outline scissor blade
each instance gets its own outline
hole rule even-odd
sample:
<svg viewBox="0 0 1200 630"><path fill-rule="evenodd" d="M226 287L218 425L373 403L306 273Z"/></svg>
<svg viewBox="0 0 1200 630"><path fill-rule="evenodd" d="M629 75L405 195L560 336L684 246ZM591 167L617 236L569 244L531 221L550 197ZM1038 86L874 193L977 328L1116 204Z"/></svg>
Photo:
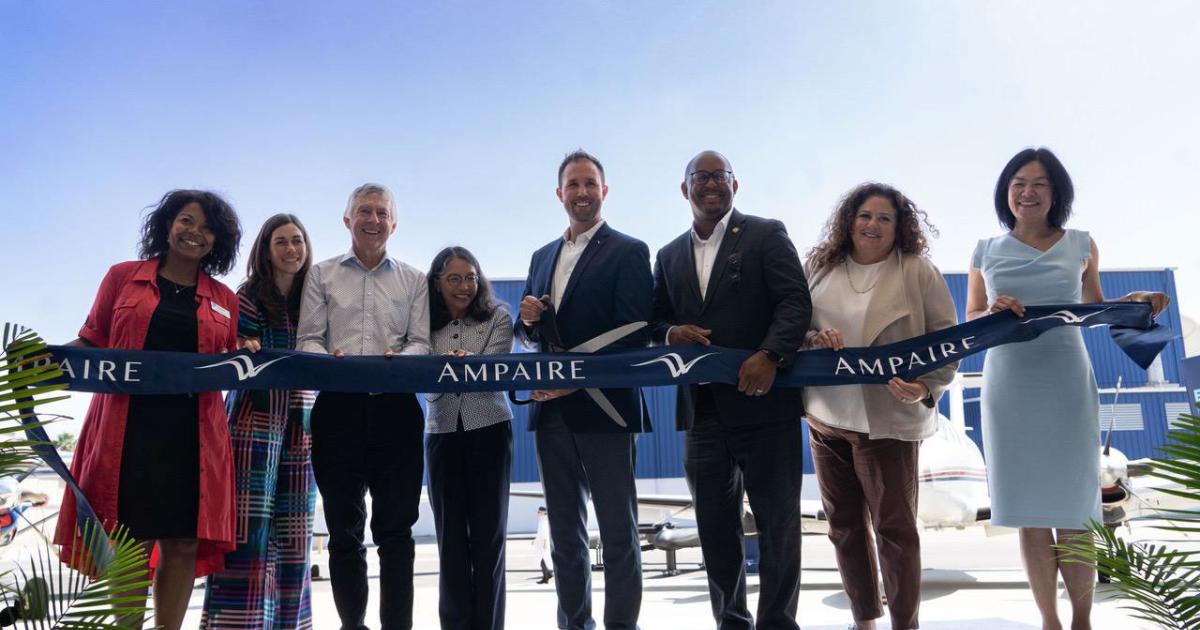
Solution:
<svg viewBox="0 0 1200 630"><path fill-rule="evenodd" d="M586 388L585 391L598 406L615 422L622 427L627 427L626 423L619 412L606 397L603 392L595 388Z"/></svg>
<svg viewBox="0 0 1200 630"><path fill-rule="evenodd" d="M567 352L593 353L647 326L648 322L633 322L608 331L569 349Z"/></svg>

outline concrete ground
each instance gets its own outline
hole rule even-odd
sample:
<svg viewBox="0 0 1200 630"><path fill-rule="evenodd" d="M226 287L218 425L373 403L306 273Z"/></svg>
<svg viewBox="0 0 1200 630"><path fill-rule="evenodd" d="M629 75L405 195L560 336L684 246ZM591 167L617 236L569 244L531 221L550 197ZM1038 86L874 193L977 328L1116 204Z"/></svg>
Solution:
<svg viewBox="0 0 1200 630"><path fill-rule="evenodd" d="M987 536L981 528L961 531L926 532L923 538L925 569L923 579L922 628L929 630L1038 630L1041 626L1021 568L1016 535ZM699 567L699 550L679 552L679 576L663 576L665 553L658 551L644 553L644 596L639 625L646 630L693 630L713 628L705 575ZM850 620L849 605L841 587L829 541L823 536L804 537L804 565L798 619L805 630L843 630ZM556 602L553 584L538 585L538 563L529 539L515 539L508 542L507 627L515 629L554 629ZM418 540L416 565L415 628L437 629L438 576L436 543L431 539ZM1122 603L1111 599L1111 591L1101 586L1092 618L1095 630L1127 630L1146 627L1121 609ZM319 580L313 585L314 628L335 629L339 627L328 580ZM185 627L197 627L203 596L202 583L198 582ZM593 573L594 611L602 616L604 600L603 573ZM366 625L377 629L377 590L373 590ZM377 562L373 549L368 553L372 589L378 589ZM757 575L749 578L751 611L757 603ZM1163 535L1142 525L1131 534L1140 538ZM1064 622L1069 623L1069 604L1063 595L1059 600ZM323 572L325 558L320 554L315 559ZM885 619L878 627L891 628Z"/></svg>
<svg viewBox="0 0 1200 630"><path fill-rule="evenodd" d="M1041 626L1021 566L1015 534L990 536L980 527L959 531L924 531L922 541L924 558L922 628L929 630L1038 630ZM705 575L699 566L699 549L679 552L679 576L664 576L665 553L656 550L644 553L644 596L639 625L646 630L700 630L713 628ZM804 537L804 564L798 618L804 630L843 630L850 620L849 605L841 587L829 541L822 535ZM508 541L507 628L514 629L554 629L556 603L553 585L538 585L538 563L529 536ZM437 629L438 567L436 544L432 538L418 538L416 568L415 627L421 630ZM1092 619L1095 630L1125 630L1149 627L1131 616L1104 586L1100 586ZM12 544L0 548L0 575L24 565L46 551L42 537L27 529ZM1142 521L1120 533L1127 540L1155 541L1181 548L1200 549L1199 538L1181 542L1178 535L1153 528L1156 523ZM325 630L339 628L328 579L313 584L314 629ZM377 629L378 564L373 548L368 553L372 592L367 625ZM198 580L184 628L197 628L203 600L203 582ZM602 616L604 597L603 573L593 573L594 611ZM52 505L27 512L31 520L52 527ZM757 603L757 575L748 577L751 611ZM1064 623L1069 623L1069 604L1063 595L1058 601ZM323 575L328 575L325 553L313 557ZM878 627L891 628L885 619ZM18 574L9 573L6 582Z"/></svg>

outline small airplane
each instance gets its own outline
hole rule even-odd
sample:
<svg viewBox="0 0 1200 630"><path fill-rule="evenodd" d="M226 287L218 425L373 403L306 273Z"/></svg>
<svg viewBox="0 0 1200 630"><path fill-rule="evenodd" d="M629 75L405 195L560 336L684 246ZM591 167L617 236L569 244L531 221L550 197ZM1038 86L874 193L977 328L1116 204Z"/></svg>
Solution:
<svg viewBox="0 0 1200 630"><path fill-rule="evenodd" d="M45 505L48 501L47 495L24 487L22 481L37 467L31 467L29 470L17 476L8 476L0 477L0 547L9 545L22 529L21 524L25 513L28 509Z"/></svg>
<svg viewBox="0 0 1200 630"><path fill-rule="evenodd" d="M938 414L936 434L921 443L918 468L918 521L924 529L962 529L972 526L983 526L1001 532L1016 531L990 526L991 511L985 462L979 447L967 436L963 408L963 378L961 374L949 390L951 418ZM1116 528L1135 517L1152 516L1158 511L1187 508L1183 500L1161 491L1175 485L1161 480L1139 479L1136 485L1131 479L1149 474L1153 467L1149 459L1131 461L1111 444L1113 429L1110 425L1104 444L1099 445L1102 514L1105 526ZM678 573L674 552L699 546L698 530L692 525L679 526L675 521L696 521L692 499L688 494L638 494L639 511L656 511L669 514L654 523L639 526L644 538L643 550L659 549L667 552L667 574ZM805 533L828 533L827 519L819 499L801 500L802 528ZM743 503L742 526L746 536L755 536L758 530L747 498ZM512 490L511 496L542 497L541 492ZM592 547L599 545L598 536L592 536Z"/></svg>

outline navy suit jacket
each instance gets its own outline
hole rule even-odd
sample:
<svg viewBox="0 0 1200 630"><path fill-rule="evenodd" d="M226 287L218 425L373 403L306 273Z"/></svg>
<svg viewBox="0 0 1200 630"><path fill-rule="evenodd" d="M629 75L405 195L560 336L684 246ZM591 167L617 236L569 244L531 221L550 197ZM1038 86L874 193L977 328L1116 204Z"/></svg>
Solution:
<svg viewBox="0 0 1200 630"><path fill-rule="evenodd" d="M654 271L654 341L662 343L671 325L692 324L711 330L712 344L732 348L772 350L784 358L784 370L801 346L810 324L811 304L807 282L797 253L781 221L745 215L734 209L716 256L704 299L700 293L690 229L659 250ZM781 421L798 421L804 414L800 388L772 388L765 396L746 396L733 385L714 383L711 387L722 425L732 426ZM694 427L697 385L680 385L677 396L677 428L683 431Z"/></svg>
<svg viewBox="0 0 1200 630"><path fill-rule="evenodd" d="M648 247L645 243L613 229L606 222L595 234L578 261L569 279L555 317L562 344L569 348L627 323L651 320L653 284ZM651 424L648 412L639 388L601 389L628 425L620 427L583 390L542 403L533 403L528 429L535 430L541 419L551 414L561 418L570 431L583 433L651 431ZM563 241L561 236L533 253L523 294L539 297L550 294L556 264ZM540 322L529 328L518 319L515 325L516 337L528 345L535 345L542 353L551 351L540 329ZM649 327L610 345L607 349L641 347L650 343Z"/></svg>

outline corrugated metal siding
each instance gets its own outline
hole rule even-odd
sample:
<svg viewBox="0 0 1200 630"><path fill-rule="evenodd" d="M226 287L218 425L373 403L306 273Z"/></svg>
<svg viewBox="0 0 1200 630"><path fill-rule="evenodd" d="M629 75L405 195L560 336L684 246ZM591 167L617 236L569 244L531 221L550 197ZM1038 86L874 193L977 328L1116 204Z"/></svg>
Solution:
<svg viewBox="0 0 1200 630"><path fill-rule="evenodd" d="M491 282L494 295L497 300L508 306L508 310L515 320L516 319L517 307L522 298L522 294L524 287L524 280L500 280Z"/></svg>
<svg viewBox="0 0 1200 630"><path fill-rule="evenodd" d="M1176 422L1181 415L1191 415L1190 404L1186 401L1182 402L1166 402L1164 405L1164 410L1168 423L1168 429L1173 431ZM1184 396L1186 397L1186 392Z"/></svg>
<svg viewBox="0 0 1200 630"><path fill-rule="evenodd" d="M513 439L514 453L512 473L512 482L528 482L540 480L536 456L536 449L533 432L528 431L529 406L511 405L514 413L513 426ZM505 304L514 319L524 286L524 281L501 280L492 282L493 292L497 300ZM523 352L528 351L519 344L514 343L514 352ZM529 392L518 392L520 399L528 399Z"/></svg>
<svg viewBox="0 0 1200 630"><path fill-rule="evenodd" d="M512 474L512 482L523 482L540 481L540 476L537 463L534 433L528 430L528 406L514 406L513 433L513 442L514 452ZM528 396L528 392L520 392L523 398Z"/></svg>
<svg viewBox="0 0 1200 630"><path fill-rule="evenodd" d="M1164 403L1171 402L1182 402L1186 400L1184 392L1172 393L1136 394L1121 393L1118 407L1126 403L1135 403L1141 406L1144 428L1140 431L1115 431L1111 444L1132 459L1159 456L1158 447L1165 442L1169 426ZM1113 398L1112 394L1102 394L1100 398L1103 415L1110 406ZM1101 432L1102 440L1106 432L1107 426Z"/></svg>
<svg viewBox="0 0 1200 630"><path fill-rule="evenodd" d="M1098 421L1101 432L1107 432L1110 428L1114 431L1142 431L1145 426L1144 416L1141 404L1137 403L1126 403L1122 402L1114 405L1101 405Z"/></svg>
<svg viewBox="0 0 1200 630"><path fill-rule="evenodd" d="M676 386L646 387L643 391L650 414L653 427L653 431L639 436L637 442L637 462L636 473L638 478L667 478L683 476L683 456L684 450L683 433L675 430Z"/></svg>
<svg viewBox="0 0 1200 630"><path fill-rule="evenodd" d="M683 477L683 433L674 430L675 396L674 387L658 387L645 390L655 431L638 437L638 478ZM1113 444L1131 458L1155 456L1157 447L1163 443L1168 427L1166 403L1186 402L1186 394L1180 392L1156 394L1121 394L1120 404L1140 404L1144 427L1142 431L1119 431L1114 434ZM1105 329L1085 329L1084 336L1100 387L1113 387L1119 374L1126 388L1146 383L1146 374L1123 355L1109 337ZM1172 306L1157 321L1178 331L1180 319L1172 269L1158 271L1120 271L1102 272L1101 281L1105 295L1111 298L1136 290L1161 290L1172 297ZM527 408L514 407L514 482L539 480L532 432L527 432ZM981 446L979 389L965 391L965 415L968 435ZM1179 361L1184 357L1181 337L1176 337L1163 352L1163 367L1166 381L1180 383ZM966 273L947 273L945 277L955 303L960 321L965 320ZM492 283L497 298L515 307L521 299L525 280L500 280ZM967 372L982 371L983 353L965 359L960 369ZM805 426L804 473L813 473ZM1111 395L1101 395L1102 406L1112 403ZM941 407L943 414L949 416L947 403L944 398Z"/></svg>
<svg viewBox="0 0 1200 630"><path fill-rule="evenodd" d="M956 317L959 322L966 322L967 273L947 273L942 275L946 281L956 308ZM959 370L963 372L982 372L984 353L980 353L966 358L960 362Z"/></svg>

